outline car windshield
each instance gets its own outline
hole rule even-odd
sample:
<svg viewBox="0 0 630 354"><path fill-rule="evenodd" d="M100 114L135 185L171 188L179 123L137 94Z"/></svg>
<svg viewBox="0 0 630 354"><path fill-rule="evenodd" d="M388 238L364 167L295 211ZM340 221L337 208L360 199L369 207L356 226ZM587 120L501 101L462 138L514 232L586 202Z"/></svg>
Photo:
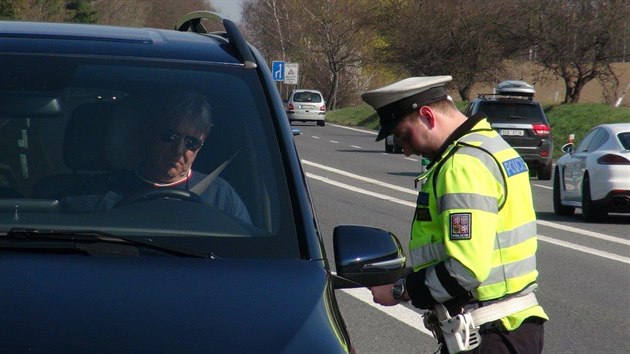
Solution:
<svg viewBox="0 0 630 354"><path fill-rule="evenodd" d="M296 102L305 102L320 103L322 102L322 98L320 94L316 92L296 92L293 97L293 101Z"/></svg>
<svg viewBox="0 0 630 354"><path fill-rule="evenodd" d="M490 123L502 123L506 122L519 123L546 123L541 109L539 106L531 104L511 103L500 101L486 101L480 103L479 111L483 112L487 116Z"/></svg>
<svg viewBox="0 0 630 354"><path fill-rule="evenodd" d="M2 55L0 77L0 236L19 232L90 233L142 239L157 245L171 245L217 257L298 257L298 244L283 164L267 102L256 72L234 65L142 59L122 59L88 56ZM208 103L211 119L209 132L159 118L166 111L185 114L189 106L176 100L169 106L164 103L177 92L192 93ZM178 182L167 183L148 174L155 165L153 150L169 151L176 148L196 156L189 171L185 167ZM185 161L171 155L164 160L170 169L180 168Z"/></svg>

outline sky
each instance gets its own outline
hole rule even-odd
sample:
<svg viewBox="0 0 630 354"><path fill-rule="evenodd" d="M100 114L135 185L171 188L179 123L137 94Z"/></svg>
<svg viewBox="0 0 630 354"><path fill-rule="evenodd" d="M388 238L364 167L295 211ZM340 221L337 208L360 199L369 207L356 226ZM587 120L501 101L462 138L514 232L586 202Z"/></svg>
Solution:
<svg viewBox="0 0 630 354"><path fill-rule="evenodd" d="M245 0L209 0L218 12L231 19L238 23L241 19L241 9L242 5Z"/></svg>

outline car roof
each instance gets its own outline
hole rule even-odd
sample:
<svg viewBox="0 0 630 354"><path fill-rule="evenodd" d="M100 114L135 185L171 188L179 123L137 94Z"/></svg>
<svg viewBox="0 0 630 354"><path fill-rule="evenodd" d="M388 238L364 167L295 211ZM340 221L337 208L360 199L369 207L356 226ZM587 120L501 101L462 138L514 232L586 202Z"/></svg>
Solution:
<svg viewBox="0 0 630 354"><path fill-rule="evenodd" d="M606 124L601 124L597 126L608 130L615 134L617 133L624 132L630 132L630 123L608 123Z"/></svg>
<svg viewBox="0 0 630 354"><path fill-rule="evenodd" d="M302 92L314 92L322 94L321 93L319 90L311 89L296 89L292 90L293 93Z"/></svg>
<svg viewBox="0 0 630 354"><path fill-rule="evenodd" d="M146 28L134 28L86 24L4 21L0 21L0 52L8 48L13 53L53 53L82 55L134 57L143 57L173 60L215 62L234 64L242 64L231 46L225 45L228 41L217 34L203 34L162 29Z"/></svg>

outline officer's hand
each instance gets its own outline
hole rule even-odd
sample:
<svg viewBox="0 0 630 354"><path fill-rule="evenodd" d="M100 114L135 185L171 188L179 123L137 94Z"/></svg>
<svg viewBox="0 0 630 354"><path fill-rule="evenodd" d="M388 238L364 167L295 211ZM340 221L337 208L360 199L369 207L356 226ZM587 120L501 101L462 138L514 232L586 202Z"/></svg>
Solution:
<svg viewBox="0 0 630 354"><path fill-rule="evenodd" d="M392 290L393 284L384 285L372 287L369 288L372 293L374 302L384 306L392 306L396 305L400 302L395 299L392 294Z"/></svg>

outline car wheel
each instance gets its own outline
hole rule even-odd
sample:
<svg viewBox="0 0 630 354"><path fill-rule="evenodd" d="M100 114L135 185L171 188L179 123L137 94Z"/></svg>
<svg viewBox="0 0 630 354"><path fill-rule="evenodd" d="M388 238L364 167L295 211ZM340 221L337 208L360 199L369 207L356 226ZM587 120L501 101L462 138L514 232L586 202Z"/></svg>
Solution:
<svg viewBox="0 0 630 354"><path fill-rule="evenodd" d="M385 151L388 153L393 153L394 149L393 145L386 144L388 143L386 141L385 144Z"/></svg>
<svg viewBox="0 0 630 354"><path fill-rule="evenodd" d="M325 121L321 120L323 121L317 121L317 125L320 126L325 126Z"/></svg>
<svg viewBox="0 0 630 354"><path fill-rule="evenodd" d="M542 166L542 167L538 169L537 173L538 177L538 180L549 180L551 179L552 167L552 163L547 164L549 165Z"/></svg>
<svg viewBox="0 0 630 354"><path fill-rule="evenodd" d="M561 187L560 183L561 177L558 169L556 169L555 172L553 184L553 200L554 214L562 216L570 216L574 214L576 208L568 206L561 205L561 193L560 189Z"/></svg>
<svg viewBox="0 0 630 354"><path fill-rule="evenodd" d="M606 210L597 209L593 202L591 197L590 186L590 179L588 175L589 174L585 174L583 179L582 194L582 213L584 220L589 221L598 221L605 217L607 214Z"/></svg>
<svg viewBox="0 0 630 354"><path fill-rule="evenodd" d="M395 144L393 149L395 153L402 153L403 151L403 150L402 146Z"/></svg>

